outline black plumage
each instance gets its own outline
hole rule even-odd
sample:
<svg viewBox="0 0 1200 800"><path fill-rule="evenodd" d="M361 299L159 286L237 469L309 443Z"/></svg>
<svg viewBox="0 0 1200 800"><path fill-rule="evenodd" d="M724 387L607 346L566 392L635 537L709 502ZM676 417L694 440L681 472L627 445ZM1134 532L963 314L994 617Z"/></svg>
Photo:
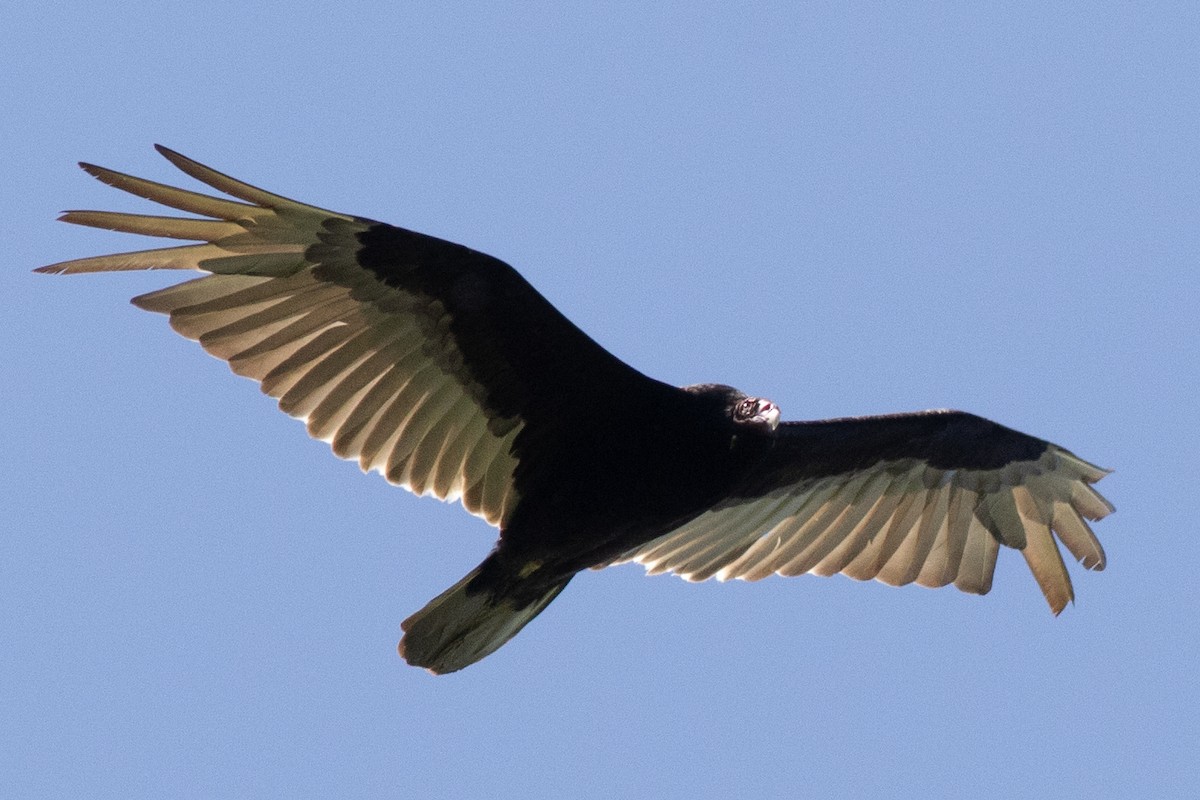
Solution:
<svg viewBox="0 0 1200 800"><path fill-rule="evenodd" d="M999 546L1021 550L1055 614L1074 596L1055 536L1088 568L1102 569L1105 555L1085 520L1102 518L1112 507L1089 486L1107 473L1061 448L967 413L948 411L781 424L775 404L717 383L677 388L646 377L605 350L562 315L508 264L460 245L385 224L300 204L241 183L164 148L158 148L181 171L237 199L231 200L178 189L85 164L84 169L110 185L203 218L179 218L92 211L67 212L67 222L198 242L191 245L61 262L38 271L66 273L159 268L199 270L209 275L133 299L139 307L169 314L173 327L254 380L338 453L417 493L456 500L501 529L497 548L475 570L404 622L400 650L408 661L440 673L460 669L497 649L546 606L579 571L632 560L694 580L811 573L988 592Z"/></svg>

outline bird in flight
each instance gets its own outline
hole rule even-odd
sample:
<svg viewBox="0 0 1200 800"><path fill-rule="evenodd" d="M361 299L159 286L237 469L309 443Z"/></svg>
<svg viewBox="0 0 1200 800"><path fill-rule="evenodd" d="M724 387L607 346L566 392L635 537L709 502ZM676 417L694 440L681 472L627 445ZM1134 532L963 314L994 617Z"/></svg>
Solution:
<svg viewBox="0 0 1200 800"><path fill-rule="evenodd" d="M1108 472L1055 445L966 412L941 411L784 423L774 402L716 383L678 388L649 378L607 352L558 311L507 263L463 246L391 225L305 205L245 184L159 145L158 151L181 171L229 197L193 192L87 164L80 167L107 185L196 216L186 218L97 211L66 211L65 222L191 242L178 246L65 261L38 269L46 274L162 269L196 270L206 275L134 298L137 307L169 315L171 327L249 378L339 455L415 493L456 501L500 530L498 543L479 566L402 623L401 656L437 674L457 671L493 653L547 606L579 571L632 561L694 581L838 573L893 585L953 586L976 595L989 592L1000 545L1020 551L1055 615L1074 597L1058 541L1087 569L1103 569L1106 555L1088 523L1114 510L1091 486Z"/></svg>

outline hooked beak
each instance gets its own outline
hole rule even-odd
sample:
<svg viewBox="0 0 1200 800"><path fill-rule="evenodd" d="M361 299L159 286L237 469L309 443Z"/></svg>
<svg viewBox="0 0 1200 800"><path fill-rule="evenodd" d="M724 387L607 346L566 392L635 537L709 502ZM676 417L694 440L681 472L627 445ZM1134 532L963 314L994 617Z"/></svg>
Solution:
<svg viewBox="0 0 1200 800"><path fill-rule="evenodd" d="M779 424L781 415L780 408L773 403L766 401L760 408L757 416L765 422L771 431L776 430Z"/></svg>

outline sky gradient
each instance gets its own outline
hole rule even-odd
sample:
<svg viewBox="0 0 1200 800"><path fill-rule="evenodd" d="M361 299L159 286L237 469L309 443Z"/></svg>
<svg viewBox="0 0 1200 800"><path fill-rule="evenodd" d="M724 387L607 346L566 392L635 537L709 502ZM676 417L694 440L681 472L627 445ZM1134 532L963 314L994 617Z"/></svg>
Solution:
<svg viewBox="0 0 1200 800"><path fill-rule="evenodd" d="M1191 482L1196 473L1200 295L1200 11L1192 4L1049 6L762 4L757 6L608 4L587 11L547 2L397 11L392 4L261 6L216 2L175 10L137 1L70 8L18 1L0 34L3 247L0 402L10 418L0 496L8 520L0 545L0 797L572 797L841 796L1172 798L1198 795L1200 590L1190 571L1200 557ZM399 622L478 563L490 549L495 531L457 506L414 497L335 458L247 382L126 300L180 277L145 273L54 278L30 273L44 263L147 246L134 237L54 223L66 208L159 212L79 172L79 159L196 189L152 150L155 141L275 193L459 241L508 261L594 339L643 372L678 385L717 380L776 401L791 420L954 406L1048 439L1116 472L1099 485L1118 512L1095 526L1110 560L1103 574L1071 566L1078 602L1054 619L1018 553L1002 552L990 596L811 577L694 585L631 565L582 576L513 642L469 670L436 679L398 659Z"/></svg>

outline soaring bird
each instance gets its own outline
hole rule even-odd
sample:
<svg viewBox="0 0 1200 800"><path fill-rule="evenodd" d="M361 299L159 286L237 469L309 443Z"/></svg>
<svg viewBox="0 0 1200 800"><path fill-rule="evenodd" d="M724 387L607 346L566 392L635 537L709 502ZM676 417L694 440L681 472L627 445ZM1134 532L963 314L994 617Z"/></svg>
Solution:
<svg viewBox="0 0 1200 800"><path fill-rule="evenodd" d="M437 674L460 670L497 650L549 604L579 571L632 561L694 581L812 573L988 593L1000 545L1020 550L1055 615L1074 597L1056 538L1089 570L1105 567L1104 551L1086 520L1099 520L1114 508L1090 486L1108 473L1058 446L969 413L945 410L781 424L777 405L718 383L677 388L645 376L603 349L557 310L507 263L466 247L399 227L299 203L245 184L161 146L158 151L181 171L229 198L168 186L84 163L83 170L118 189L197 216L186 218L97 211L67 211L65 222L198 243L66 261L41 268L46 274L155 269L196 270L207 275L133 298L135 306L168 315L173 328L250 379L341 456L415 493L456 501L500 530L497 544L481 564L402 623L401 656Z"/></svg>

